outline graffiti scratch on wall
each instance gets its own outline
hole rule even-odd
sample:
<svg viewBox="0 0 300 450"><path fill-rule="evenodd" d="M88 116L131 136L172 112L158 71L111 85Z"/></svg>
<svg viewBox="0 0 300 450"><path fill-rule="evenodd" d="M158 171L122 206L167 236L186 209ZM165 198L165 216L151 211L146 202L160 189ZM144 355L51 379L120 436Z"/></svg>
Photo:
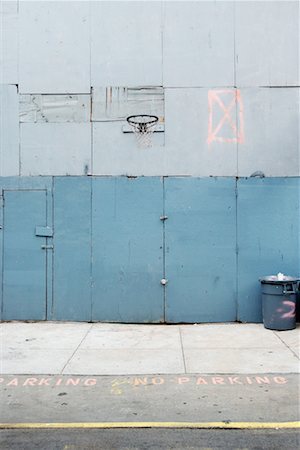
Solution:
<svg viewBox="0 0 300 450"><path fill-rule="evenodd" d="M214 141L224 143L236 142L241 144L244 143L245 138L244 133L244 124L243 105L240 90L236 89L225 89L221 90L209 90L208 95L208 108L209 112L208 127L208 134L207 143L210 144Z"/></svg>

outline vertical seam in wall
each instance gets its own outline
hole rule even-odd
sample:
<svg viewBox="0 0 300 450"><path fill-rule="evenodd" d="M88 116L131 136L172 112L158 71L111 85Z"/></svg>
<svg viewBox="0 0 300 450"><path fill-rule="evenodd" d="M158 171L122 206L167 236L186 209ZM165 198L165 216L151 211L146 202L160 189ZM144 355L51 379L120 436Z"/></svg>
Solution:
<svg viewBox="0 0 300 450"><path fill-rule="evenodd" d="M164 12L165 10L164 1L161 1L161 72L162 87L164 87Z"/></svg>
<svg viewBox="0 0 300 450"><path fill-rule="evenodd" d="M94 138L94 134L93 123L90 119L90 129L91 141L90 146L91 144L90 152L91 162L90 174L93 175L94 171L93 167L94 163L94 144L93 146ZM92 102L92 99L91 100Z"/></svg>
<svg viewBox="0 0 300 450"><path fill-rule="evenodd" d="M163 227L163 237L162 235L163 240L162 244L163 256L163 277L165 280L166 276L166 254L165 227L165 220L162 221ZM164 324L166 321L166 312L167 292L167 284L163 286L163 318ZM162 178L163 182L163 216L165 216L165 177Z"/></svg>
<svg viewBox="0 0 300 450"><path fill-rule="evenodd" d="M92 56L92 21L91 23L92 17L92 5L90 1L89 4L89 67L90 95L90 127L91 142L90 155L91 159L90 164L91 164L90 173L93 174L93 151L94 153L93 144L93 131L92 112L92 85L91 87L92 76L91 72L92 68L92 60L91 62Z"/></svg>
<svg viewBox="0 0 300 450"><path fill-rule="evenodd" d="M92 321L93 315L93 219L92 221L93 213L93 179L91 176L90 181L90 228L91 226L90 233L90 321Z"/></svg>
<svg viewBox="0 0 300 450"><path fill-rule="evenodd" d="M1 238L2 242L2 251L1 258L2 262L1 273L1 320L4 320L3 313L4 315L4 298L3 294L4 278L4 223L5 211L5 207L4 190L2 190L2 234Z"/></svg>
<svg viewBox="0 0 300 450"><path fill-rule="evenodd" d="M234 77L234 85L236 88L236 5L234 1L233 3L233 42L233 53L234 51L233 57Z"/></svg>
<svg viewBox="0 0 300 450"><path fill-rule="evenodd" d="M238 132L238 128L239 124L238 117L238 109L237 94L237 90L236 69L236 5L234 1L233 4L233 38L234 40L233 45L234 59L233 57L234 75L234 80L235 96L236 100L235 102L236 124L236 132L237 136L236 149L236 174L238 177L239 173L239 151Z"/></svg>
<svg viewBox="0 0 300 450"><path fill-rule="evenodd" d="M91 24L92 14L91 10L92 6L92 2L90 0L89 3L89 20L88 18L89 26L89 78L90 90L91 88L91 77L92 79L91 68L92 64L91 63L91 59L92 49L91 51L92 43L92 28Z"/></svg>
<svg viewBox="0 0 300 450"><path fill-rule="evenodd" d="M17 75L18 91L19 93L20 79L20 32L21 28L20 11L20 0L18 0L17 3Z"/></svg>
<svg viewBox="0 0 300 450"><path fill-rule="evenodd" d="M51 299L51 319L53 318L54 310L54 268L55 250L54 245L55 241L55 237L54 220L54 176L52 176L51 179L52 187L51 191L52 201L52 225L53 233L52 242L53 246L52 259L52 270L51 275L52 280Z"/></svg>
<svg viewBox="0 0 300 450"><path fill-rule="evenodd" d="M52 220L53 236L52 241L53 239L53 244L54 246L55 238L55 227L54 229L55 221L55 202L54 198L55 198L54 194L55 184L55 178L53 175L52 178ZM55 250L53 247L52 260L52 289L51 314L51 318L53 321L54 313L54 281L55 275L54 268Z"/></svg>
<svg viewBox="0 0 300 450"><path fill-rule="evenodd" d="M19 176L21 176L21 127L19 107L20 103L19 96L19 86L17 86L17 90L18 108L18 145L18 150L19 162L18 166L19 172Z"/></svg>
<svg viewBox="0 0 300 450"><path fill-rule="evenodd" d="M48 271L49 258L48 251L46 248L45 253L45 270L46 274L45 293L45 320L48 320L48 284L49 280ZM48 225L48 187L46 187L46 206L45 204L46 210L46 228ZM46 246L48 246L49 242L49 237L46 236L45 239Z"/></svg>
<svg viewBox="0 0 300 450"><path fill-rule="evenodd" d="M239 262L239 250L238 229L238 182L238 178L236 178L235 183L236 183L235 187L235 191L236 213L235 211L236 216L235 220L236 238L236 318L237 322L240 319L239 314L239 283L238 276L239 272L238 268Z"/></svg>

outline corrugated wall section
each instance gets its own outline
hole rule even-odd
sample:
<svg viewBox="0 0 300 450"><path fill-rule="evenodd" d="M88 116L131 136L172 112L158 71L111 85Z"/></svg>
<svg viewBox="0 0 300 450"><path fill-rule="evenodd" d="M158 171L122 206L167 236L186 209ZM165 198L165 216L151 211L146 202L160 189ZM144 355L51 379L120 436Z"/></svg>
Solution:
<svg viewBox="0 0 300 450"><path fill-rule="evenodd" d="M5 236L12 198L6 192L12 190L36 191L46 189L53 237L43 236L52 248L46 249L47 293L39 310L40 318L75 320L161 321L194 321L261 320L258 276L278 271L299 275L299 199L300 195L299 104L299 3L295 1L197 1L193 2L63 1L52 2L0 1L0 172L2 192L2 275L7 277ZM160 116L161 133L154 133L152 148L138 148L134 134L126 132L126 115L149 111ZM126 208L110 209L111 203L121 198L123 188ZM128 190L122 176L151 178L130 183ZM14 313L6 315L8 298L1 302L4 318L19 318ZM139 271L132 263L140 260L143 253ZM121 306L117 298L131 299ZM118 257L118 244L126 262ZM131 244L134 258L126 254ZM160 285L160 279L169 279L166 286ZM143 229L150 237L142 241ZM151 292L156 306L150 307ZM32 209L32 220L39 215ZM111 250L103 244L111 241ZM119 290L111 289L120 282Z"/></svg>

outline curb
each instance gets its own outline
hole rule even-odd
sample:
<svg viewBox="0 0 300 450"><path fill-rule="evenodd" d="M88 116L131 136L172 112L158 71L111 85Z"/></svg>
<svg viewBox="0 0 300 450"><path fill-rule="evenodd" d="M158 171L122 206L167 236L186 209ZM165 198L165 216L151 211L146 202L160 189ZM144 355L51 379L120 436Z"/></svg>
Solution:
<svg viewBox="0 0 300 450"><path fill-rule="evenodd" d="M64 429L106 429L125 428L129 429L146 428L155 428L200 429L280 429L296 429L300 428L300 421L296 421L292 422L96 422L54 423L0 423L0 429Z"/></svg>

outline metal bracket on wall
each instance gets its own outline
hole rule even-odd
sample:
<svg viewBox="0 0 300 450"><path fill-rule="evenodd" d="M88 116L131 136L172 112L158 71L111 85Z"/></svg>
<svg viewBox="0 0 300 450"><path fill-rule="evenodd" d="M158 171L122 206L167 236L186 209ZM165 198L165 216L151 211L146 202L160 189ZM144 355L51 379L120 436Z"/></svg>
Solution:
<svg viewBox="0 0 300 450"><path fill-rule="evenodd" d="M53 237L53 229L51 227L45 226L36 226L35 233L36 236L43 237Z"/></svg>

